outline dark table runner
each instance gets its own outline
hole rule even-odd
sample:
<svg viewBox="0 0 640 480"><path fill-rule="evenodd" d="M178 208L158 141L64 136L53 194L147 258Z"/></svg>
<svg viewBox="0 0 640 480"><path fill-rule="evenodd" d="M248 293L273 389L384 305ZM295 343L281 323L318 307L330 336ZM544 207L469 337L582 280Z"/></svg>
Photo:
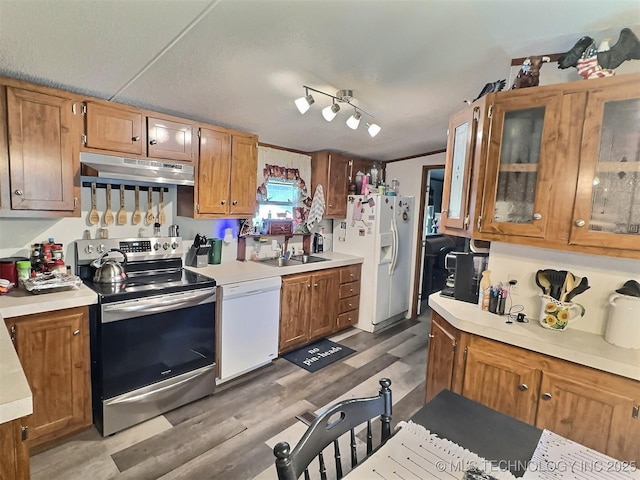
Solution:
<svg viewBox="0 0 640 480"><path fill-rule="evenodd" d="M522 476L542 434L542 430L532 426L447 390L443 390L411 418L413 422L424 426L432 432L461 446L492 462L502 469L508 470L517 477Z"/></svg>

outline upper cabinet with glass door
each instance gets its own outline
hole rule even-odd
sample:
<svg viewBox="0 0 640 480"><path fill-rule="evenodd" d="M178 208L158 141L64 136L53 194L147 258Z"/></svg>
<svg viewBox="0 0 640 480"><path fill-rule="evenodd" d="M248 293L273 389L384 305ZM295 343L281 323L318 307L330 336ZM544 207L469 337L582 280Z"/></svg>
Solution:
<svg viewBox="0 0 640 480"><path fill-rule="evenodd" d="M483 140L487 133L486 129L485 114L486 97L483 97L468 107L451 117L449 125L445 169L445 173L440 224L440 232L453 235L470 237L473 231L473 219L476 215L477 195L483 176Z"/></svg>
<svg viewBox="0 0 640 480"><path fill-rule="evenodd" d="M533 88L496 97L491 109L491 132L489 140L484 189L482 215L478 223L478 231L485 233L545 238L549 222L550 194L553 178L552 174L556 151L557 129L560 113L562 94L557 90L535 90Z"/></svg>
<svg viewBox="0 0 640 480"><path fill-rule="evenodd" d="M588 97L583 130L579 174L570 240L571 244L605 247L615 246L622 249L640 250L640 81L591 92Z"/></svg>

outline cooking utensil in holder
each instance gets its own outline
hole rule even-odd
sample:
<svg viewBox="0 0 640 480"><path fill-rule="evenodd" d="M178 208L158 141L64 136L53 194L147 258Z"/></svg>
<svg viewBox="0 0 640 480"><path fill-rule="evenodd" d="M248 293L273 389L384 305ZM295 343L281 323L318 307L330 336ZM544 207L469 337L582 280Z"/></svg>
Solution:
<svg viewBox="0 0 640 480"><path fill-rule="evenodd" d="M206 267L208 264L208 255L211 245L205 244L206 245L194 246L192 245L187 253L185 261L187 265L198 268Z"/></svg>

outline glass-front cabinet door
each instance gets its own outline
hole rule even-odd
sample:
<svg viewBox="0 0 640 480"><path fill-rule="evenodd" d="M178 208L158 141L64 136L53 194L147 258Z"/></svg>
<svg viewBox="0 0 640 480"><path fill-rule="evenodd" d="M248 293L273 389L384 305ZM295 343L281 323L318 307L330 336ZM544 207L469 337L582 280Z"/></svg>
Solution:
<svg viewBox="0 0 640 480"><path fill-rule="evenodd" d="M557 129L561 104L561 94L553 93L520 95L497 99L491 110L491 130L485 178L482 215L478 223L479 231L485 233L525 236L545 238L549 219L550 193L556 149Z"/></svg>
<svg viewBox="0 0 640 480"><path fill-rule="evenodd" d="M440 225L446 229L453 229L462 230L466 229L469 222L468 209L468 201L471 169L473 161L473 146L472 142L478 119L473 117L475 111L477 115L477 109L469 108L455 114L450 120L448 135L441 217Z"/></svg>
<svg viewBox="0 0 640 480"><path fill-rule="evenodd" d="M631 82L590 93L587 101L581 147L579 174L570 239L571 244L605 247L614 246L619 249L640 250L640 82Z"/></svg>

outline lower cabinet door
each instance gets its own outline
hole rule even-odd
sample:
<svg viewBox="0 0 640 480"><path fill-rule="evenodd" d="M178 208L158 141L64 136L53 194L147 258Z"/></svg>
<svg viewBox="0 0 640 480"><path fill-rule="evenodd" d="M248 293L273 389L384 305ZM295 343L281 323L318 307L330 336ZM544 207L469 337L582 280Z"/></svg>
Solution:
<svg viewBox="0 0 640 480"><path fill-rule="evenodd" d="M615 393L603 388L602 382L591 384L583 374L568 376L544 372L542 378L536 426L542 429L547 429L598 451L603 452L617 459L640 464L640 419L637 414L638 400L629 397L623 389Z"/></svg>
<svg viewBox="0 0 640 480"><path fill-rule="evenodd" d="M19 418L8 422L0 424L0 479L27 480L30 478L30 473L29 453L27 443L23 438L23 427L26 423L27 418Z"/></svg>
<svg viewBox="0 0 640 480"><path fill-rule="evenodd" d="M91 424L88 329L88 317L86 307L57 311L15 318L15 333L16 349L33 395L33 413L28 419L29 432L28 436L31 447L80 429Z"/></svg>
<svg viewBox="0 0 640 480"><path fill-rule="evenodd" d="M492 353L470 346L467 351L463 388L463 395L482 404L527 423L533 424L536 417L537 394L541 371L526 363L517 361L514 355L503 355Z"/></svg>
<svg viewBox="0 0 640 480"><path fill-rule="evenodd" d="M330 269L311 275L311 302L310 317L309 340L313 340L333 333L337 328L337 318L338 290L339 272L335 269Z"/></svg>
<svg viewBox="0 0 640 480"><path fill-rule="evenodd" d="M307 342L308 338L311 296L311 279L310 275L292 275L283 277L282 283L280 324L279 351L281 353L303 345Z"/></svg>
<svg viewBox="0 0 640 480"><path fill-rule="evenodd" d="M439 322L437 314L434 313L432 317L431 330L428 349L427 373L426 378L426 396L425 401L428 402L443 389L452 389L452 385L455 357L455 352L457 344L456 331L444 321Z"/></svg>

